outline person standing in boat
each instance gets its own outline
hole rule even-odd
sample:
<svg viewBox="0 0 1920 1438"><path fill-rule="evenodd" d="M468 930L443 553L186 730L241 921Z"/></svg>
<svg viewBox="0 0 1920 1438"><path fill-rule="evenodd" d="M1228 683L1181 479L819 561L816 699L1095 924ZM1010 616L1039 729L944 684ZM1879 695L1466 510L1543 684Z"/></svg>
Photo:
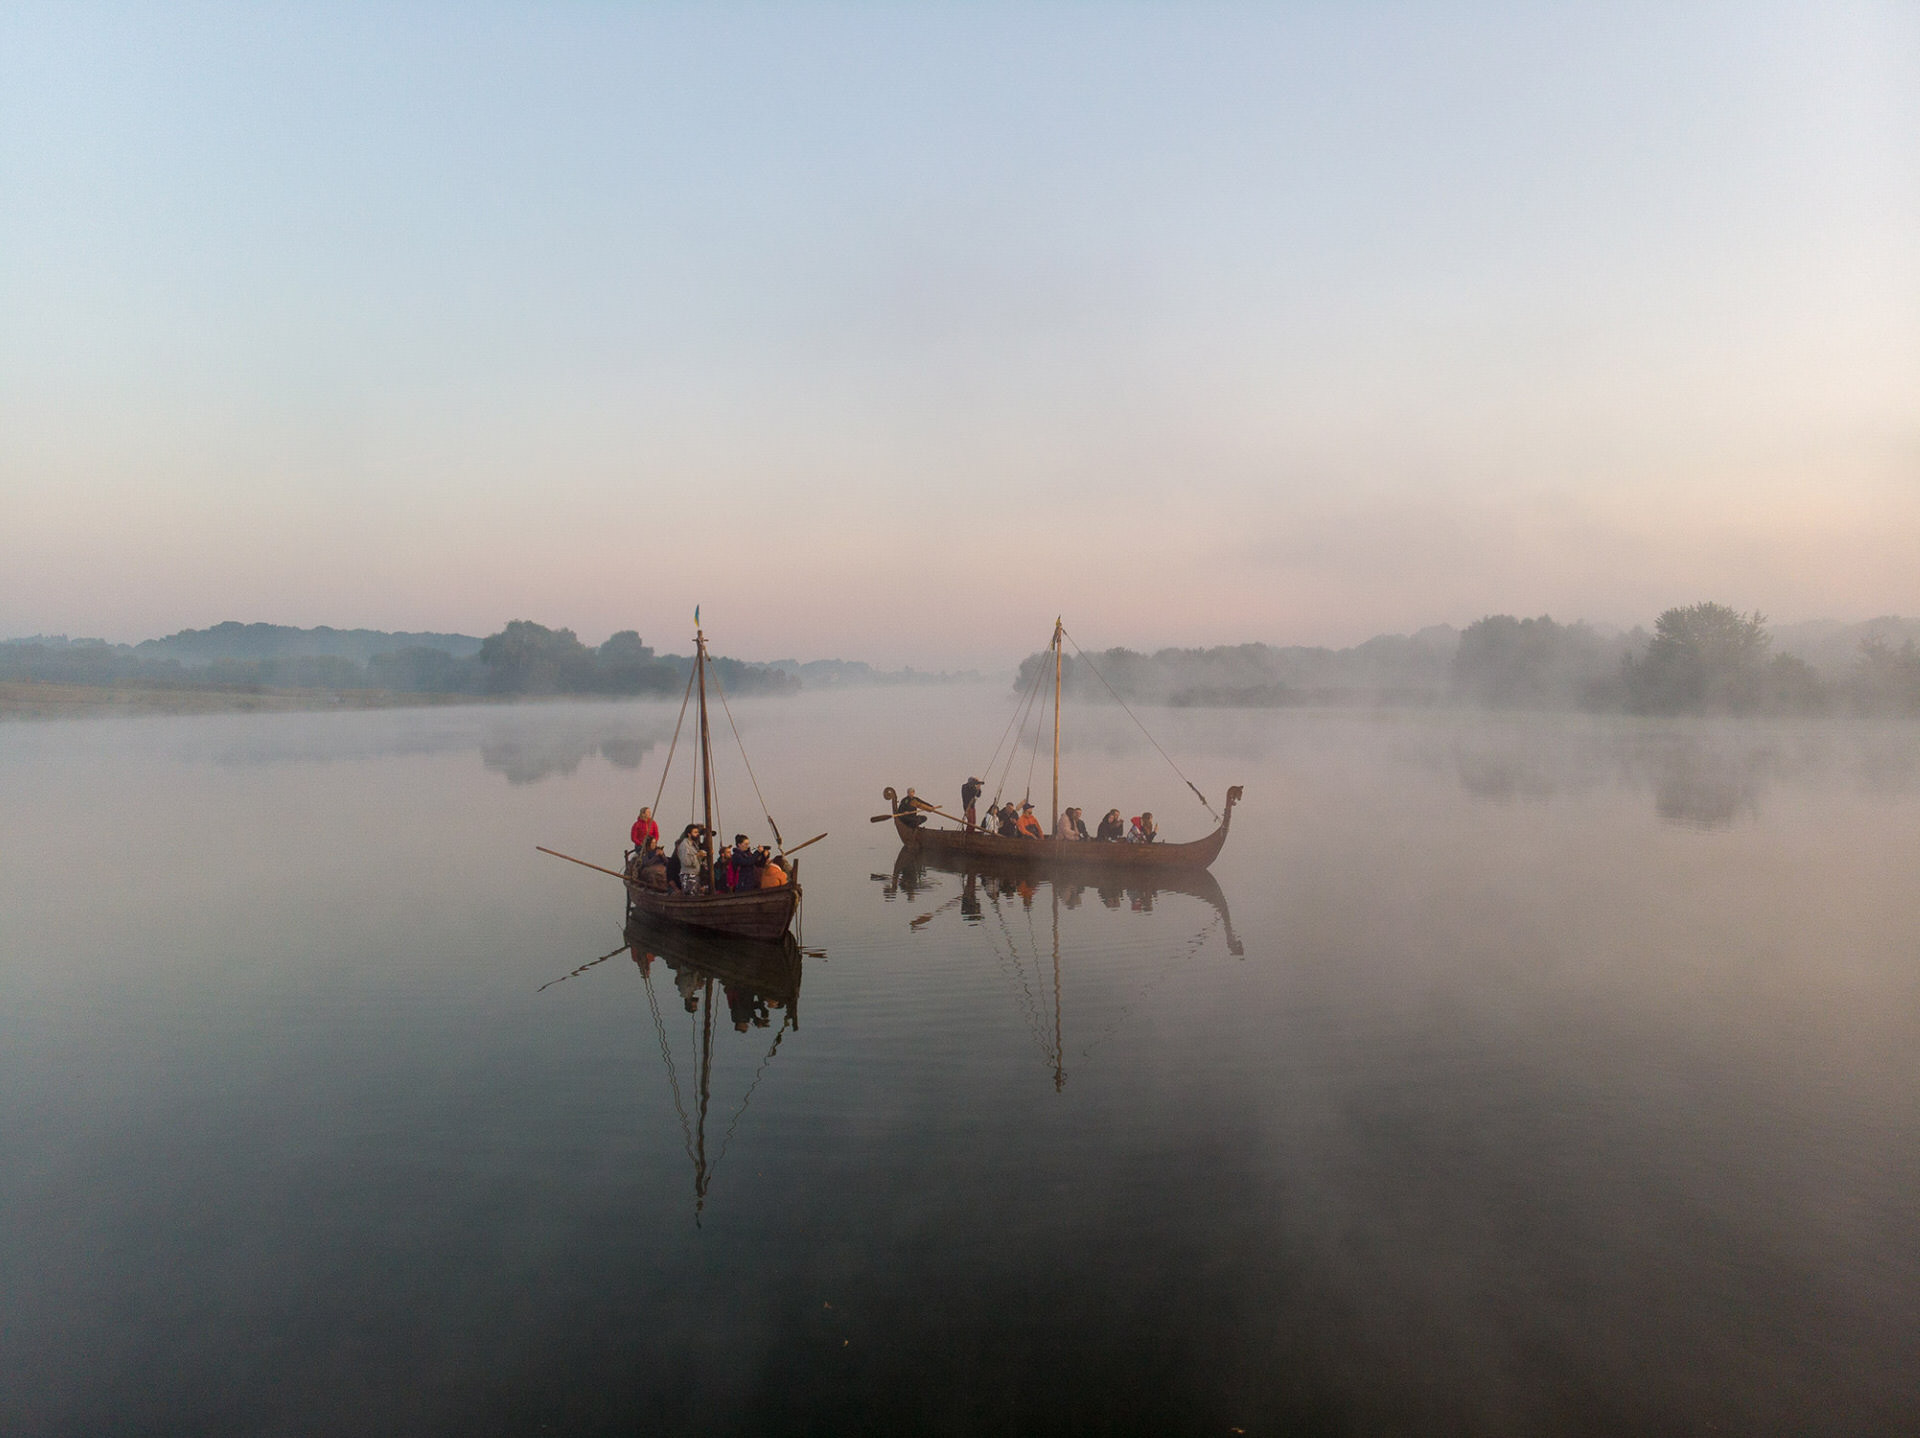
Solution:
<svg viewBox="0 0 1920 1438"><path fill-rule="evenodd" d="M649 807L642 807L631 829L631 839L634 850L643 858L659 846L660 832Z"/></svg>
<svg viewBox="0 0 1920 1438"><path fill-rule="evenodd" d="M698 892L703 853L699 837L699 824L689 823L676 846L674 857L678 867L678 880L683 893L690 895Z"/></svg>
<svg viewBox="0 0 1920 1438"><path fill-rule="evenodd" d="M971 831L977 828L975 807L984 789L983 782L976 777L969 777L963 784L961 790L961 800L966 828Z"/></svg>

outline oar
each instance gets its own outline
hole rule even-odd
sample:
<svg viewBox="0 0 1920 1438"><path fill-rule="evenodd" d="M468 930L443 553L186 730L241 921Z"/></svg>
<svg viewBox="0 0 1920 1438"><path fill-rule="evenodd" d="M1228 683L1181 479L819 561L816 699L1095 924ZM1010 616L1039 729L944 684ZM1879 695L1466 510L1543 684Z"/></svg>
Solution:
<svg viewBox="0 0 1920 1438"><path fill-rule="evenodd" d="M898 817L906 817L908 812L932 812L957 823L966 824L965 820L924 801L919 801L916 797L916 806L914 811L907 811L897 815L892 813L884 814L871 817L869 823L877 823Z"/></svg>
<svg viewBox="0 0 1920 1438"><path fill-rule="evenodd" d="M788 856L828 836L826 831L788 849L781 850L782 857Z"/></svg>
<svg viewBox="0 0 1920 1438"><path fill-rule="evenodd" d="M538 851L563 859L625 881L627 876L622 873L552 850L543 846L535 846Z"/></svg>

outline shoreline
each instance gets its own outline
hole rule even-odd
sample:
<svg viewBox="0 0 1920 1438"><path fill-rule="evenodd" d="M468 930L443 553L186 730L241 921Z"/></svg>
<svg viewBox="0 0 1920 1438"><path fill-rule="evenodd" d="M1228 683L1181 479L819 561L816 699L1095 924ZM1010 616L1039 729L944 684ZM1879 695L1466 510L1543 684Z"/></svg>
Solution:
<svg viewBox="0 0 1920 1438"><path fill-rule="evenodd" d="M222 688L215 686L86 685L12 680L0 681L0 722L115 716L174 716L226 713L313 712L468 705L497 705L531 697L420 693L380 690Z"/></svg>

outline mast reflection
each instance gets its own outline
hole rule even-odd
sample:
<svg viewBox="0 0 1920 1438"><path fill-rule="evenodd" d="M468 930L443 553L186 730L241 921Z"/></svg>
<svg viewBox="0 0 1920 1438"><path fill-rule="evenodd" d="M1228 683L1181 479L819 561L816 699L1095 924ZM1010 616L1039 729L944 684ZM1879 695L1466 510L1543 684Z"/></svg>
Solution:
<svg viewBox="0 0 1920 1438"><path fill-rule="evenodd" d="M642 977L659 1047L694 1176L695 1220L699 1222L713 1177L742 1114L788 1033L799 1028L799 994L804 956L820 952L803 950L791 932L771 941L737 939L650 921L638 913L630 917L624 935L628 952ZM740 1035L772 1029L772 1039L728 1120L715 1153L709 1154L708 1129L716 1039L723 1023ZM695 1020L691 1105L683 1088L681 1071L668 1036L659 990L669 985L680 1009ZM656 965L664 971L669 983L656 984Z"/></svg>

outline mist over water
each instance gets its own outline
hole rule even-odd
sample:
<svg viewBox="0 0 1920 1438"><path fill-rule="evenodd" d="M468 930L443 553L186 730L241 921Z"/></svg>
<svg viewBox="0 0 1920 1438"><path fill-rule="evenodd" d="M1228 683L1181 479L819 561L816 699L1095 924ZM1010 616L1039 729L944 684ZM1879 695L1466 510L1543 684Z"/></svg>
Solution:
<svg viewBox="0 0 1920 1438"><path fill-rule="evenodd" d="M725 1003L622 947L623 897L614 881L534 853L535 844L616 862L635 809L654 800L677 709L654 702L9 725L0 728L0 1430L15 1432L1893 1432L1920 1424L1920 736L1911 726L1309 710L1148 713L1159 740L1215 806L1244 785L1216 886L1060 885L897 865L891 825L868 823L891 783L951 806L1013 701L999 686L877 690L735 703L753 779L720 735L721 829L766 838L754 778L789 842L829 829L805 856L798 997L743 1033ZM1213 822L1120 712L1068 708L1061 803L1154 811L1168 839L1196 838ZM1002 792L1048 807L1047 755L1014 760ZM708 1114L699 1124L698 1026L717 1001ZM684 736L661 827L678 827L690 801Z"/></svg>

